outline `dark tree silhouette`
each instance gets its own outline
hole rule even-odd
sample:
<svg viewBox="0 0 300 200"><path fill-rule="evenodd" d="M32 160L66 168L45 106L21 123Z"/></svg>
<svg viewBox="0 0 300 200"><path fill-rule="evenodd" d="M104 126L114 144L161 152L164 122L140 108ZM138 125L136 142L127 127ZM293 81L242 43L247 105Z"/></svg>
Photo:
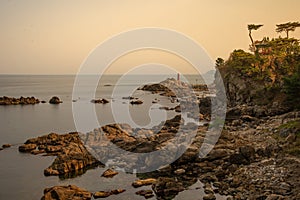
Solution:
<svg viewBox="0 0 300 200"><path fill-rule="evenodd" d="M249 24L248 27L249 35L252 45L254 51L255 53L256 49L252 36L252 30L257 30L264 25L261 24L257 25L253 24Z"/></svg>
<svg viewBox="0 0 300 200"><path fill-rule="evenodd" d="M289 38L289 32L292 31L296 31L294 30L298 27L300 27L300 23L298 22L289 22L285 23L276 25L277 26L276 31L278 33L285 32L286 34L286 38Z"/></svg>

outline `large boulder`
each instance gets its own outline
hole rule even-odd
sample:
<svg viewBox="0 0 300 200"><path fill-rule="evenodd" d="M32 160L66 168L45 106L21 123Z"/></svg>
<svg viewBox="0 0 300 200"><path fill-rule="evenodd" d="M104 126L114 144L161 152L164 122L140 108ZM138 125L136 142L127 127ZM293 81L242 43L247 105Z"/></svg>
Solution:
<svg viewBox="0 0 300 200"><path fill-rule="evenodd" d="M58 98L60 97L54 96L49 100L50 105L51 104L57 104L64 103Z"/></svg>

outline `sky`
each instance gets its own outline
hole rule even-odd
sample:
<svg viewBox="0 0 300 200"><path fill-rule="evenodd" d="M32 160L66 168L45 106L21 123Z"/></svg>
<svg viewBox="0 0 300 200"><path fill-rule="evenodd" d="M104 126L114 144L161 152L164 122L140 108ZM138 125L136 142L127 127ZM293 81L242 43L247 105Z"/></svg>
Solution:
<svg viewBox="0 0 300 200"><path fill-rule="evenodd" d="M250 42L248 35L247 24L265 24L262 28L253 32L253 39L258 40L265 36L272 38L281 35L275 32L276 24L292 21L300 21L299 9L300 5L300 0L253 0L249 1L227 0L108 0L87 1L75 0L53 0L49 1L31 0L24 1L12 0L0 0L0 74L76 74L90 54L97 46L115 35L138 28L151 27L174 30L191 38L204 48L213 61L220 57L227 59L231 51L238 49L248 50ZM118 58L107 68L106 72L113 74L125 73L134 67L148 63L158 63L169 66L183 73L193 73L194 69L189 62L169 52L148 49L131 52ZM300 27L289 36L300 38ZM154 69L148 73L159 71Z"/></svg>

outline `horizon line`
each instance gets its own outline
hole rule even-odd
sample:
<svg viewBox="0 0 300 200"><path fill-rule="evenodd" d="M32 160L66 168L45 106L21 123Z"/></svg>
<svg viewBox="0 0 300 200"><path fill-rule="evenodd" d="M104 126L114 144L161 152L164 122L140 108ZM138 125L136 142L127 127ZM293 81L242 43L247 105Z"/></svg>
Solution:
<svg viewBox="0 0 300 200"><path fill-rule="evenodd" d="M62 74L33 74L27 73L29 74L25 73L0 73L0 76L6 75L8 76L12 75L11 76L15 75L22 76L61 76L59 75L64 76L76 76L77 74L70 73ZM177 75L177 73L161 74L151 74L147 73L143 74L142 73L140 74L126 74L129 75L159 75L159 76L164 75ZM200 74L194 73L180 73L183 75L198 75ZM115 73L117 74L102 74L105 75L116 75L121 76L119 75L123 75L125 74L121 74ZM98 74L80 74L83 75L100 75ZM205 74L208 72L204 73Z"/></svg>

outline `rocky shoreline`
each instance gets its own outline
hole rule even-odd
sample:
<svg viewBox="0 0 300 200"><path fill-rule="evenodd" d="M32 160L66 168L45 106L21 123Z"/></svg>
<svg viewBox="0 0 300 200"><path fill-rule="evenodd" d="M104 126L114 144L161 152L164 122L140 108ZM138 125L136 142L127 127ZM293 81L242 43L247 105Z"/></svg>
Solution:
<svg viewBox="0 0 300 200"><path fill-rule="evenodd" d="M73 178L94 167L108 165L126 171L133 169L143 170L147 168L159 170L137 174L138 179L132 183L132 187L137 188L146 185L150 185L152 189L138 191L135 195L139 195L149 199L154 196L158 199L172 199L180 193L199 181L203 184L204 195L202 199L213 200L219 195L229 200L256 199L261 200L290 199L295 200L300 199L300 112L291 110L280 105L256 105L238 104L227 109L225 125L216 145L206 134L210 134L214 137L218 137L210 127L210 114L213 97L195 98L182 98L188 96L188 86L176 83L171 79L165 82L168 87L158 84L145 86L141 89L171 97L176 93L180 99L180 104L174 108L163 107L160 109L171 110L188 114L189 118L205 120L202 126L185 120L180 114L150 129L133 128L126 124L111 124L103 126L85 134L75 132L61 135L54 133L35 138L29 139L19 147L19 152L52 156L56 156L54 161L44 172L45 176L56 175L62 178ZM113 188L107 191L90 192L73 185L67 186L55 186L44 190L43 200L65 199L80 199L103 198L126 192L123 188ZM110 168L103 173L101 177L110 178L118 177L118 172ZM146 153L160 151L166 148L162 154L155 154L151 156L134 157L131 153ZM213 148L208 155L203 158L199 157L200 148ZM200 114L191 111L191 103L199 106ZM126 151L113 151L112 144ZM176 141L181 141L179 149L176 145ZM128 96L128 100L137 101L132 98ZM161 160L166 161L167 165L160 162ZM165 89L172 85L173 89ZM180 137L176 136L180 130ZM178 156L175 160L173 154ZM92 103L104 103L100 101ZM177 84L178 88L174 88Z"/></svg>
<svg viewBox="0 0 300 200"><path fill-rule="evenodd" d="M180 192L192 185L198 180L202 181L205 194L204 199L216 199L215 194L225 195L230 199L299 199L300 189L299 179L300 175L300 161L299 157L289 154L284 150L296 144L298 136L292 137L299 129L285 129L283 142L274 137L282 132L285 125L300 120L300 112L289 112L281 115L268 116L263 119L242 115L238 119L227 121L221 136L211 152L205 158L199 159L199 148L203 145L210 145L210 141L205 141L205 132L208 126L200 126L192 143L180 158L171 164L156 171L137 175L141 180L131 184L135 187L142 185L152 185L152 190L158 199L172 199ZM91 166L103 165L85 149L84 143L89 149L95 142L96 134L100 130L96 130L86 135L82 143L78 133L71 133L63 135L51 134L28 140L18 148L22 152L29 152L33 154L44 154L58 157L45 171L45 175L59 175L65 177L70 177L69 173L76 173ZM102 129L110 141L130 152L147 152L159 149L173 138L177 128L181 125L182 119L178 116L164 124L160 132L154 134L149 130L134 130L128 125L115 124L102 127ZM64 187L57 186L46 190L44 199L59 199L47 197L47 193L59 190L64 194L74 186ZM151 192L142 190L136 194L146 197L153 196ZM113 191L102 191L103 197L113 195ZM118 163L123 162L116 155L112 155ZM134 132L138 133L139 137L132 136ZM81 195L81 188L75 190ZM93 195L85 197L81 198L88 199ZM186 127L187 133L190 128Z"/></svg>

